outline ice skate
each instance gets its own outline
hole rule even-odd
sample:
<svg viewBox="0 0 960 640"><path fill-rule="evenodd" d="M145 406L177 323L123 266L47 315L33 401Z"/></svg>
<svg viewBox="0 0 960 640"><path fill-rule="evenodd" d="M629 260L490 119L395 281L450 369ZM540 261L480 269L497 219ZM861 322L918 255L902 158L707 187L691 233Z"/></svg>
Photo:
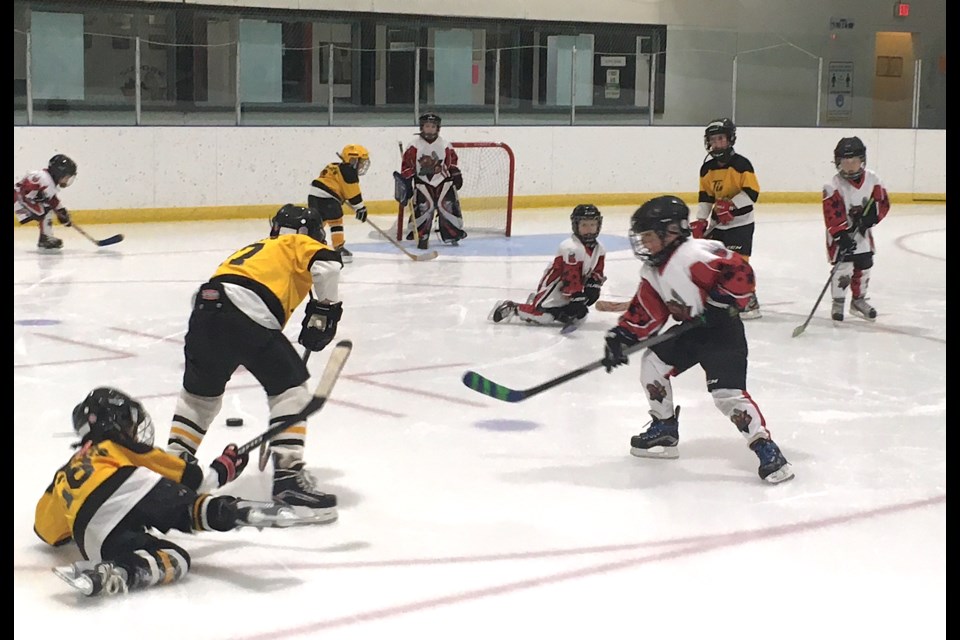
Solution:
<svg viewBox="0 0 960 640"><path fill-rule="evenodd" d="M53 572L63 580L86 596L96 596L101 594L114 595L128 592L128 576L126 570L109 563L94 564L87 562L79 562L72 565L54 568Z"/></svg>
<svg viewBox="0 0 960 640"><path fill-rule="evenodd" d="M517 308L517 304L509 300L502 300L497 302L487 318L495 323L499 323L511 320L512 319L518 317Z"/></svg>
<svg viewBox="0 0 960 640"><path fill-rule="evenodd" d="M347 264L352 263L353 259L353 254L344 246L342 246L337 250L341 257L342 263Z"/></svg>
<svg viewBox="0 0 960 640"><path fill-rule="evenodd" d="M652 416L652 420L646 430L631 438L631 455L638 457L673 459L679 458L678 443L679 439L678 426L679 406L675 411L675 415L671 418L663 420Z"/></svg>
<svg viewBox="0 0 960 640"><path fill-rule="evenodd" d="M276 468L276 459L273 486L273 498L276 502L293 507L306 507L317 513L318 517L324 518L328 521L334 521L337 517L336 511L337 501L336 495L320 492L317 488L314 479L305 468L304 462L300 462L287 469Z"/></svg>
<svg viewBox="0 0 960 640"><path fill-rule="evenodd" d="M744 320L758 319L762 317L757 297L755 293L752 294L749 302L746 308L739 314L741 319Z"/></svg>
<svg viewBox="0 0 960 640"><path fill-rule="evenodd" d="M429 247L429 236L423 236L418 239L417 248L420 250L427 250Z"/></svg>
<svg viewBox="0 0 960 640"><path fill-rule="evenodd" d="M237 526L245 526L254 527L261 530L265 528L282 528L331 522L336 519L336 512L332 509L317 509L304 506L294 506L273 502L259 502L240 500L237 504L240 519Z"/></svg>
<svg viewBox="0 0 960 640"><path fill-rule="evenodd" d="M876 309L867 302L865 297L861 297L859 298L852 298L850 305L850 309L851 313L869 321L875 321L877 314Z"/></svg>
<svg viewBox="0 0 960 640"><path fill-rule="evenodd" d="M834 298L832 302L831 316L833 321L840 322L844 320L844 298Z"/></svg>
<svg viewBox="0 0 960 640"><path fill-rule="evenodd" d="M61 239L55 237L50 235L40 235L37 245L40 249L58 250L62 248L63 243Z"/></svg>
<svg viewBox="0 0 960 640"><path fill-rule="evenodd" d="M792 468L782 454L779 448L772 440L762 438L750 444L750 448L754 451L761 462L757 472L760 478L774 484L792 479L794 475Z"/></svg>

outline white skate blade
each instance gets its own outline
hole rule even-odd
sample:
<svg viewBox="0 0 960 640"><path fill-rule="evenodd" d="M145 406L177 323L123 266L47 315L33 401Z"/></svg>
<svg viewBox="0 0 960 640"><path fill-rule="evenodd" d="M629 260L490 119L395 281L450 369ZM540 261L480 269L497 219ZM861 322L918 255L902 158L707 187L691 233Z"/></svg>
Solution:
<svg viewBox="0 0 960 640"><path fill-rule="evenodd" d="M876 317L872 318L856 309L857 308L851 308L850 311L851 314L869 322L876 322Z"/></svg>
<svg viewBox="0 0 960 640"><path fill-rule="evenodd" d="M322 509L314 509L304 506L293 506L280 503L261 503L241 502L238 506L250 508L247 520L240 525L260 528L282 528L329 523L337 520L338 516L336 508Z"/></svg>
<svg viewBox="0 0 960 640"><path fill-rule="evenodd" d="M769 483L773 484L777 484L794 478L794 473L790 464L788 463L778 470L768 475L764 480Z"/></svg>
<svg viewBox="0 0 960 640"><path fill-rule="evenodd" d="M741 320L747 320L760 319L762 316L761 312L758 308L753 310L740 312L739 317L740 315Z"/></svg>
<svg viewBox="0 0 960 640"><path fill-rule="evenodd" d="M679 456L678 446L656 446L648 449L644 449L631 447L630 453L635 457L665 459L677 459Z"/></svg>
<svg viewBox="0 0 960 640"><path fill-rule="evenodd" d="M76 571L74 566L70 566L58 567L52 568L52 572L73 588L77 590L87 597L92 594L94 587L92 579L87 575Z"/></svg>

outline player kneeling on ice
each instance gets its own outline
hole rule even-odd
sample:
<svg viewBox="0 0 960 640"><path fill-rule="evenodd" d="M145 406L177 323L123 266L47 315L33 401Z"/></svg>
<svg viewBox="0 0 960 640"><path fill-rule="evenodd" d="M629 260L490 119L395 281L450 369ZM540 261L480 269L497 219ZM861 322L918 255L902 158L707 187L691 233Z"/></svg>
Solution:
<svg viewBox="0 0 960 640"><path fill-rule="evenodd" d="M632 215L629 236L635 255L644 262L639 286L626 312L606 335L603 364L607 372L628 362L624 349L658 332L672 318L680 322L699 322L703 325L642 351L640 379L648 399L652 421L642 433L631 438L631 454L640 457L678 458L678 423L679 407L675 407L671 379L698 364L705 371L708 390L716 407L731 421L760 460L759 477L774 484L793 478L793 470L768 432L765 419L746 389L748 345L739 312L748 307L754 290L754 274L748 262L718 241L691 238L688 206L677 197L666 195L649 200ZM678 331L679 324L667 331Z"/></svg>
<svg viewBox="0 0 960 640"><path fill-rule="evenodd" d="M177 581L188 573L191 560L187 550L147 531L153 529L165 533L172 529L188 533L196 531L228 531L241 527L282 527L314 523L316 516L312 510L268 502L253 502L226 495L212 496L208 494L237 478L247 465L248 455L240 455L235 444L228 445L206 470L153 446L153 423L141 403L115 388L100 387L93 390L73 409L73 426L80 440L72 446L77 450L56 474L36 506L34 530L43 541L55 547L75 541L85 561L53 569L56 574L85 595L114 594Z"/></svg>
<svg viewBox="0 0 960 640"><path fill-rule="evenodd" d="M584 320L590 307L598 300L604 279L605 249L598 239L602 224L602 214L593 204L576 205L570 217L573 234L561 243L553 261L543 274L536 292L531 295L526 303L519 303L509 300L498 301L489 315L489 319L496 323L507 322L518 319L534 324L553 324L576 325Z"/></svg>

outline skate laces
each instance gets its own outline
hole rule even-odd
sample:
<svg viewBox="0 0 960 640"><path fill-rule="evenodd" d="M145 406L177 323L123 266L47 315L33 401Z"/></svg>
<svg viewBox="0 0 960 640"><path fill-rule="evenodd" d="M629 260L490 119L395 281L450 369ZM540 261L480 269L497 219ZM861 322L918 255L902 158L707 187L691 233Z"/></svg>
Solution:
<svg viewBox="0 0 960 640"><path fill-rule="evenodd" d="M128 592L128 587L127 582L122 572L111 564L103 564L97 567L97 571L101 577L103 591L109 595L115 595Z"/></svg>

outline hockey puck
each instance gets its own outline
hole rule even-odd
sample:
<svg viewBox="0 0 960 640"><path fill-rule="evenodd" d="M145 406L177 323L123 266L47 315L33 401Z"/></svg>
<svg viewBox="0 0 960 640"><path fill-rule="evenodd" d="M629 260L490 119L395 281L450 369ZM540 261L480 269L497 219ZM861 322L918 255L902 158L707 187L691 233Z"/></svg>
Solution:
<svg viewBox="0 0 960 640"><path fill-rule="evenodd" d="M232 427L238 427L243 426L243 418L228 418L226 421L226 425Z"/></svg>

